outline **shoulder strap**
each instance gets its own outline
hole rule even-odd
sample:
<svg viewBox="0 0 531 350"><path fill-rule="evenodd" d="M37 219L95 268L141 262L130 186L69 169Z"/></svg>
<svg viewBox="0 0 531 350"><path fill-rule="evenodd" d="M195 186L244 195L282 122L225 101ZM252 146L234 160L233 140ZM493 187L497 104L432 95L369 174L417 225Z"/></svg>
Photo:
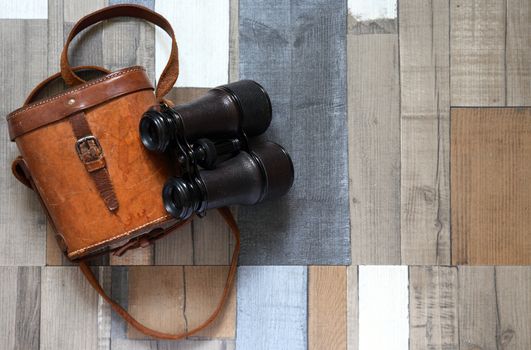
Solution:
<svg viewBox="0 0 531 350"><path fill-rule="evenodd" d="M170 24L164 17L153 11L143 6L129 4L127 5L116 5L103 8L88 15L80 19L72 29L65 43L61 56L61 73L65 81L69 85L77 85L85 82L73 71L68 60L68 48L73 38L84 29L98 22L109 19L119 17L130 17L143 19L152 23L163 29L172 39L170 56L165 68L160 76L155 93L158 100L162 99L171 89L177 79L179 71L178 52L177 44L173 30Z"/></svg>
<svg viewBox="0 0 531 350"><path fill-rule="evenodd" d="M233 216L229 208L225 207L218 210L230 228L235 238L235 245L231 261L231 265L227 277L225 286L220 300L217 306L208 319L194 329L178 334L171 334L160 332L145 326L132 317L129 313L116 302L109 297L98 282L95 276L87 264L83 260L79 265L81 270L91 285L100 295L104 300L110 304L111 308L123 318L127 322L142 333L155 338L171 340L177 340L182 339L197 333L210 325L214 321L221 311L227 300L235 279L240 245L240 236L239 229Z"/></svg>

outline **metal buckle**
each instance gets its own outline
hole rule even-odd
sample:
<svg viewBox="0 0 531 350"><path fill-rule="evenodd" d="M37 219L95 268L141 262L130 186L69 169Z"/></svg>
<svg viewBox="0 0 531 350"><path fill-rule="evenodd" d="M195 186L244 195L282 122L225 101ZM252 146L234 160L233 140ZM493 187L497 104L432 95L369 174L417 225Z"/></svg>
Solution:
<svg viewBox="0 0 531 350"><path fill-rule="evenodd" d="M82 162L87 163L99 160L103 158L103 151L99 142L97 138L92 135L88 135L77 140L75 145L77 154Z"/></svg>

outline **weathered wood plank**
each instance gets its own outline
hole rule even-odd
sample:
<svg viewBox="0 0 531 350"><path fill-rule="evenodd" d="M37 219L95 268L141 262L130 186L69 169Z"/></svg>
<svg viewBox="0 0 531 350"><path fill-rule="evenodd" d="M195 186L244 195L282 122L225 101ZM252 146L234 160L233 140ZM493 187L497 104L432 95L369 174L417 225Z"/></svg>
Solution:
<svg viewBox="0 0 531 350"><path fill-rule="evenodd" d="M214 87L228 82L229 52L229 0L203 0L188 2L177 2L170 0L156 0L154 9L165 16L170 22L176 34L179 47L180 76L175 86L186 87ZM155 52L156 72L157 78L161 73L166 63L170 50L170 42L165 32L157 27L156 34L156 47Z"/></svg>
<svg viewBox="0 0 531 350"><path fill-rule="evenodd" d="M239 0L230 0L230 10L229 19L230 23L229 32L229 81L232 82L239 80Z"/></svg>
<svg viewBox="0 0 531 350"><path fill-rule="evenodd" d="M506 0L452 0L450 7L450 56L451 106L502 106L506 104L505 64Z"/></svg>
<svg viewBox="0 0 531 350"><path fill-rule="evenodd" d="M385 19L394 23L390 26L386 24L382 28L395 28L390 34L364 34L364 28L377 26L382 21L374 19L364 19L372 24L363 25L356 21L358 8L353 6L359 2L349 3L349 32L347 36L348 52L348 107L350 208L352 264L399 264L401 259L400 244L400 133L398 36L396 32L396 17Z"/></svg>
<svg viewBox="0 0 531 350"><path fill-rule="evenodd" d="M409 350L423 350L427 349L438 350L459 350L458 327L458 296L457 269L453 267L430 267L410 266L409 271L409 315L410 323L409 330Z"/></svg>
<svg viewBox="0 0 531 350"><path fill-rule="evenodd" d="M41 290L42 302L41 307L40 350L65 348L69 349L110 349L105 341L110 335L100 333L105 327L100 328L97 322L109 322L99 318L106 314L98 311L98 296L96 292L88 283L77 267L64 267L43 267L41 275Z"/></svg>
<svg viewBox="0 0 531 350"><path fill-rule="evenodd" d="M48 0L21 0L19 1L4 1L2 4L2 9L0 12L0 19L47 19L48 15Z"/></svg>
<svg viewBox="0 0 531 350"><path fill-rule="evenodd" d="M168 333L178 333L187 329L187 319L185 314L186 306L185 281L184 283L183 267L179 266L160 266L156 267L148 266L129 267L128 278L128 311L140 322L151 328ZM131 326L128 326L128 337L131 339L147 339L148 337L141 333Z"/></svg>
<svg viewBox="0 0 531 350"><path fill-rule="evenodd" d="M265 349L292 350L307 349L307 268L300 266L251 266L238 268L237 326L236 349L253 349L260 350Z"/></svg>
<svg viewBox="0 0 531 350"><path fill-rule="evenodd" d="M19 153L15 144L9 141L6 122L1 122L0 127L0 163L4 165L3 170L0 174L0 195L6 204L0 205L0 238L3 243L0 247L0 265L44 265L46 248L46 227L45 216L34 193L18 182L8 169L11 163ZM47 70L46 47L46 42L41 35L47 32L47 20L38 19L28 20L11 19L0 21L0 40L2 44L0 66L0 79L3 83L0 87L0 114L4 116L13 110L21 106L26 96L35 85L46 77Z"/></svg>
<svg viewBox="0 0 531 350"><path fill-rule="evenodd" d="M496 303L496 291L494 267L469 267L463 266L458 268L458 280L459 290L458 294L459 312L459 339L460 349L465 349L498 350L496 337L498 333L498 327Z"/></svg>
<svg viewBox="0 0 531 350"><path fill-rule="evenodd" d="M507 18L506 51L506 72L507 94L507 106L531 106L531 63L531 31L531 3L526 0L507 0Z"/></svg>
<svg viewBox="0 0 531 350"><path fill-rule="evenodd" d="M291 2L287 0L267 1L240 0L240 77L256 80L264 86L271 98L273 109L273 121L267 133L268 137L284 146L293 158L295 173L295 181L291 192L284 198L255 206L238 208L238 218L243 235L240 263L248 264L348 264L350 260L348 205L347 129L346 124L346 5L342 2L332 2L317 0Z"/></svg>
<svg viewBox="0 0 531 350"><path fill-rule="evenodd" d="M41 300L40 295L40 267L0 267L0 280L2 280L2 288L0 288L0 343L3 349L9 350L22 349L39 349L40 305Z"/></svg>
<svg viewBox="0 0 531 350"><path fill-rule="evenodd" d="M497 337L500 349L531 349L531 308L531 267L527 266L523 267L495 267L496 297L499 324Z"/></svg>
<svg viewBox="0 0 531 350"><path fill-rule="evenodd" d="M347 350L358 350L359 346L359 321L358 288L358 266L352 265L347 267Z"/></svg>
<svg viewBox="0 0 531 350"><path fill-rule="evenodd" d="M347 268L343 266L308 266L308 349L313 350L336 350L347 349L347 316L346 312L347 304Z"/></svg>
<svg viewBox="0 0 531 350"><path fill-rule="evenodd" d="M449 2L443 0L430 2L420 1L400 1L399 14L400 51L401 161L401 264L433 265L450 263L450 241L449 128Z"/></svg>
<svg viewBox="0 0 531 350"><path fill-rule="evenodd" d="M408 297L408 270L406 266L360 266L358 278L359 294L359 350L386 349L407 350L409 346Z"/></svg>
<svg viewBox="0 0 531 350"><path fill-rule="evenodd" d="M452 264L490 265L524 265L531 264L531 233L529 229L531 222L529 211L531 204L531 123L531 108L453 108L451 112L451 158Z"/></svg>

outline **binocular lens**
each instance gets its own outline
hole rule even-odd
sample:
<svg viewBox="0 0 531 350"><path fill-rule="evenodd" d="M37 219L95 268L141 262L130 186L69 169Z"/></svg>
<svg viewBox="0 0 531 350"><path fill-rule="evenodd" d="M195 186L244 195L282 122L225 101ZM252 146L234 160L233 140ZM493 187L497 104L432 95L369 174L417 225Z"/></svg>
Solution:
<svg viewBox="0 0 531 350"><path fill-rule="evenodd" d="M143 115L140 124L140 133L143 144L151 151L164 152L170 143L175 140L179 131L190 142L202 137L229 137L237 135L243 130L249 137L261 134L269 127L272 118L271 103L268 95L261 85L251 80L243 80L237 82L220 86L210 90L202 97L190 103L172 107L172 111L163 110L158 106L154 106Z"/></svg>
<svg viewBox="0 0 531 350"><path fill-rule="evenodd" d="M176 218L185 219L191 216L194 212L238 204L249 205L257 203L267 199L277 198L288 192L292 185L294 177L294 171L291 159L285 150L276 143L266 142L254 147L250 153L242 152L236 156L221 163L216 169L199 171L199 183L192 182L183 178L170 178L165 185L163 191L163 199L166 210Z"/></svg>

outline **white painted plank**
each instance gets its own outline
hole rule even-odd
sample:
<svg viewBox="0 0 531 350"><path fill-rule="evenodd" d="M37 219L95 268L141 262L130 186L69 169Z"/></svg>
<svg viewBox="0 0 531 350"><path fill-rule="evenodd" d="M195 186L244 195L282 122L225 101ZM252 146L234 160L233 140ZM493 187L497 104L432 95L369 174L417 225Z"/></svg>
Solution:
<svg viewBox="0 0 531 350"><path fill-rule="evenodd" d="M292 350L307 349L307 266L246 266L239 268L237 283L238 290L237 303L237 331L236 348L243 350L251 349L256 350L268 349L283 350Z"/></svg>
<svg viewBox="0 0 531 350"><path fill-rule="evenodd" d="M359 266L359 350L393 349L400 350L405 350L409 349L408 290L408 271L407 266Z"/></svg>
<svg viewBox="0 0 531 350"><path fill-rule="evenodd" d="M386 18L393 19L397 17L397 4L396 0L373 0L369 1L365 0L348 0L348 10L351 16L352 16L358 21L367 21Z"/></svg>
<svg viewBox="0 0 531 350"><path fill-rule="evenodd" d="M48 0L19 0L15 1L9 0L0 0L0 19L48 19Z"/></svg>
<svg viewBox="0 0 531 350"><path fill-rule="evenodd" d="M170 21L175 33L179 49L180 74L176 86L183 87L214 87L228 82L229 54L229 0L186 0L177 2L172 0L156 0L155 11L166 17ZM156 74L158 78L164 69L171 49L171 43L166 33L157 27L155 39L155 58Z"/></svg>

